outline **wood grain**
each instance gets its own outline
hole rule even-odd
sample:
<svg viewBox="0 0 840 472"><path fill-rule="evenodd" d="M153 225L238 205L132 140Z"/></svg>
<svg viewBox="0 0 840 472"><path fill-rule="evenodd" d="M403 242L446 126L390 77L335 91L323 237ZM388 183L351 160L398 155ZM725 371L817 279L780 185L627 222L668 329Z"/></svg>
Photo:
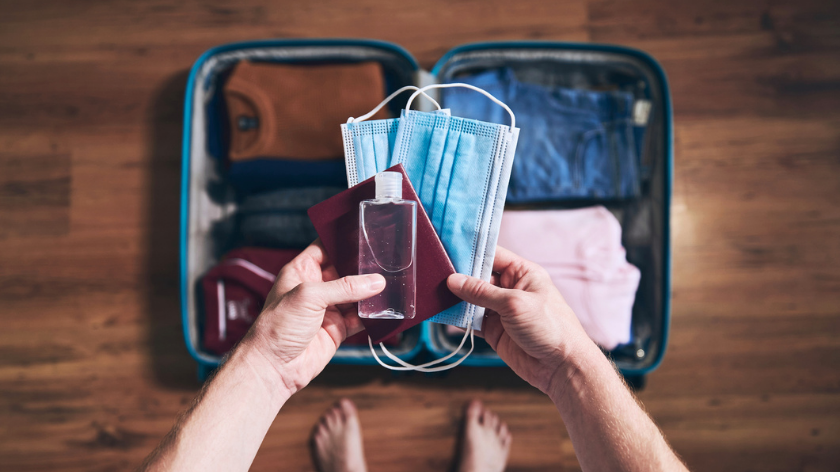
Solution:
<svg viewBox="0 0 840 472"><path fill-rule="evenodd" d="M198 389L195 370L181 339L177 287L177 240L181 115L186 71L204 50L225 42L274 37L370 37L402 44L428 69L449 48L471 41L526 39L608 42L643 48L661 61L671 81L675 114L673 322L668 352L639 398L693 470L835 471L840 459L840 100L840 3L806 0L628 2L605 0L490 2L354 2L80 1L2 2L0 20L0 323L0 470L131 470L151 450ZM508 471L580 469L560 417L546 399L505 369L459 369L443 377L397 376L371 368L331 366L313 384L291 400L277 418L254 464L253 470L311 470L306 436L321 412L338 397L347 396L359 404L371 470L440 470L448 467L463 402L477 396L508 421L515 437Z"/></svg>

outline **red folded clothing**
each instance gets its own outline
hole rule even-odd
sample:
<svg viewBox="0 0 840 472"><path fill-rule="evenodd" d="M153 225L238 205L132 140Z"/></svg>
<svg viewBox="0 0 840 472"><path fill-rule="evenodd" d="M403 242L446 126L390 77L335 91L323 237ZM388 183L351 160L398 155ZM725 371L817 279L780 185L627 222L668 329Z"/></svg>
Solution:
<svg viewBox="0 0 840 472"><path fill-rule="evenodd" d="M204 298L204 333L203 346L206 351L220 355L224 355L240 341L261 312L269 293L280 270L300 253L300 250L284 250L260 248L241 248L228 252L220 262L203 276L201 282ZM351 337L345 342L351 344L367 344L367 335L363 332ZM398 345L400 337L394 336L386 341L386 345Z"/></svg>
<svg viewBox="0 0 840 472"><path fill-rule="evenodd" d="M203 346L206 351L221 355L226 353L241 340L262 310L266 298L280 269L300 253L300 250L283 250L256 248L242 248L231 251L201 279L205 304L204 342Z"/></svg>

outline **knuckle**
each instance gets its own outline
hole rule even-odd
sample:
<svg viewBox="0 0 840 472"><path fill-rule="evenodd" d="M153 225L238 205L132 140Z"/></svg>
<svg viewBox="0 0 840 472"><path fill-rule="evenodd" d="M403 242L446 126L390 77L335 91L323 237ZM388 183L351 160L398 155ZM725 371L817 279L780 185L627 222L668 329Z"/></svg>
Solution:
<svg viewBox="0 0 840 472"><path fill-rule="evenodd" d="M488 289L486 285L479 280L475 279L469 279L467 282L467 292L472 294L475 297L481 299L485 298L488 294Z"/></svg>
<svg viewBox="0 0 840 472"><path fill-rule="evenodd" d="M514 292L507 298L506 302L505 307L508 312L512 314L518 314L523 313L529 310L530 305L530 301L527 296L524 292Z"/></svg>
<svg viewBox="0 0 840 472"><path fill-rule="evenodd" d="M309 282L303 282L299 284L290 292L294 297L304 299L308 299L312 298L315 294L315 287L313 283Z"/></svg>
<svg viewBox="0 0 840 472"><path fill-rule="evenodd" d="M345 277L341 279L340 287L342 291L346 294L352 294L356 292L361 286L360 281L353 277Z"/></svg>
<svg viewBox="0 0 840 472"><path fill-rule="evenodd" d="M521 269L523 273L530 273L542 278L548 278L548 273L546 269L540 265L536 263L531 261L523 260L521 264Z"/></svg>

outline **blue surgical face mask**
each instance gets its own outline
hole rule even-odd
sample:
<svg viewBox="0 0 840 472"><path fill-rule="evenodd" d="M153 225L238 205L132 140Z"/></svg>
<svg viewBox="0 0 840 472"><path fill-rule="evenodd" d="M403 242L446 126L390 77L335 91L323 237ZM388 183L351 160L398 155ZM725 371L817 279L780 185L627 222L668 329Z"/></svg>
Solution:
<svg viewBox="0 0 840 472"><path fill-rule="evenodd" d="M354 185L396 164L402 164L447 252L457 272L489 281L509 178L519 131L515 126L515 117L507 106L485 91L468 84L435 84L423 88L407 87L394 93L368 115L350 120L342 126L349 186ZM432 112L409 110L414 98L430 88L464 87L482 93L507 111L511 120L510 126L451 116L432 100L439 110ZM481 329L484 308L463 302L431 318L432 321L468 329L461 346L474 329ZM397 94L408 89L416 90L398 119L365 121ZM449 357L421 366L410 366L385 352L387 356L404 366L402 370L413 368L426 371L435 370L426 367ZM437 369L450 368L462 360Z"/></svg>

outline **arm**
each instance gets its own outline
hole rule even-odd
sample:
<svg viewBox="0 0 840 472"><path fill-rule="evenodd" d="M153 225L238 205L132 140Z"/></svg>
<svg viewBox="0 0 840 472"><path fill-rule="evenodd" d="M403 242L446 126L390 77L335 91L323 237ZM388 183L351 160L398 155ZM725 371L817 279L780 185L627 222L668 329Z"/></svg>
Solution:
<svg viewBox="0 0 840 472"><path fill-rule="evenodd" d="M329 265L322 247L316 242L304 251L281 271L258 320L215 377L207 383L191 407L185 412L159 446L146 460L140 470L202 470L213 471L248 470L274 418L289 397L309 383L327 365L344 338L362 330L360 320L350 304L379 293L385 286L384 278L378 275L338 278L334 268Z"/></svg>
<svg viewBox="0 0 840 472"><path fill-rule="evenodd" d="M487 341L516 373L550 397L563 418L583 470L647 471L652 470L687 470L669 447L660 431L637 403L610 362L588 337L575 316L553 284L544 269L502 248L498 248L494 264L495 285L456 273L448 279L449 288L464 300L487 308L483 334Z"/></svg>

